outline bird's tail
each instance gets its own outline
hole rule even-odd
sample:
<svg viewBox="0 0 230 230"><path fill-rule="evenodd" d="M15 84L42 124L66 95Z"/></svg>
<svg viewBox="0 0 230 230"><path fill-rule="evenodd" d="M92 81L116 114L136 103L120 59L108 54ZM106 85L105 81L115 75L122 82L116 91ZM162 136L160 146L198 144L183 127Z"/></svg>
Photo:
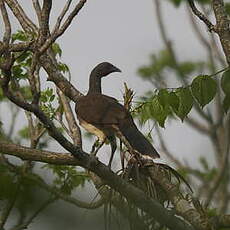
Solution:
<svg viewBox="0 0 230 230"><path fill-rule="evenodd" d="M151 144L143 134L139 131L134 123L135 122L127 122L126 124L124 123L119 125L119 130L121 133L129 143L133 149L137 151L141 154L143 155L147 155L153 158L159 158L160 156L153 146Z"/></svg>

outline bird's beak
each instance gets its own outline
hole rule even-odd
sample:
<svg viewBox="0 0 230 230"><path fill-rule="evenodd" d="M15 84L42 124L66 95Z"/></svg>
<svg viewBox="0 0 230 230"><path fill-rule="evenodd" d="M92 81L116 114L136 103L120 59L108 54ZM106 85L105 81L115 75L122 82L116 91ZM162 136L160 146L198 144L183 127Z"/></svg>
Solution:
<svg viewBox="0 0 230 230"><path fill-rule="evenodd" d="M113 72L122 72L120 69L114 66Z"/></svg>

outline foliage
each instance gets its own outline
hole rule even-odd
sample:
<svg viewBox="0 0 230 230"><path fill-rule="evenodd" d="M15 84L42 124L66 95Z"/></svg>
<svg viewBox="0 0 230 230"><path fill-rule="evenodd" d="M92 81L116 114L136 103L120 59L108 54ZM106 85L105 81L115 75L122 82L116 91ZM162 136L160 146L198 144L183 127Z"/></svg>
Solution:
<svg viewBox="0 0 230 230"><path fill-rule="evenodd" d="M217 92L217 82L213 78L217 75L215 74L213 75L200 75L195 77L190 85L183 87L156 90L151 96L143 97L144 101L139 103L134 111L137 112L140 116L141 123L145 123L148 119L153 119L157 121L161 127L164 127L166 118L172 115L179 117L183 121L191 110L196 101L202 108L209 103L214 99ZM221 80L221 85L222 89L226 96L223 101L225 113L229 108L229 102L228 98L230 97L229 90L230 77L229 70L228 70L223 73Z"/></svg>

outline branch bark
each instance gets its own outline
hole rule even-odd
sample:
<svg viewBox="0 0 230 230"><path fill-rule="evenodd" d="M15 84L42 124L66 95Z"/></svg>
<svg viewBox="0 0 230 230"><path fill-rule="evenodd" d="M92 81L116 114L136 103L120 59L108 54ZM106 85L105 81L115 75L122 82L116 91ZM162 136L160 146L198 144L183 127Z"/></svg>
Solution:
<svg viewBox="0 0 230 230"><path fill-rule="evenodd" d="M125 181L118 176L114 173L106 166L97 160L92 158L88 154L84 153L81 159L77 159L70 154L66 153L55 153L46 151L42 151L33 149L10 143L0 141L0 152L3 154L7 154L11 155L16 156L24 160L28 160L44 162L52 164L61 165L76 165L81 166L93 172L105 181L109 186L125 196L128 200L132 201L135 205L147 213L152 216L160 223L172 229L185 230L192 230L193 228L189 225L178 218L173 216L156 201L146 196L144 192Z"/></svg>

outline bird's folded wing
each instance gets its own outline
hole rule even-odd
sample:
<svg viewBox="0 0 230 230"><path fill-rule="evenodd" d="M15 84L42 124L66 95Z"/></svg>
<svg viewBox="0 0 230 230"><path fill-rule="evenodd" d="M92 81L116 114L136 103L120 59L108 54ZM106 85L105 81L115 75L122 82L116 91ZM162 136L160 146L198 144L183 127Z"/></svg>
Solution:
<svg viewBox="0 0 230 230"><path fill-rule="evenodd" d="M85 96L80 99L76 106L76 112L79 118L91 124L98 125L102 124L104 125L117 124L124 119L129 119L130 115L126 109L113 98L105 95L99 94L92 94Z"/></svg>

